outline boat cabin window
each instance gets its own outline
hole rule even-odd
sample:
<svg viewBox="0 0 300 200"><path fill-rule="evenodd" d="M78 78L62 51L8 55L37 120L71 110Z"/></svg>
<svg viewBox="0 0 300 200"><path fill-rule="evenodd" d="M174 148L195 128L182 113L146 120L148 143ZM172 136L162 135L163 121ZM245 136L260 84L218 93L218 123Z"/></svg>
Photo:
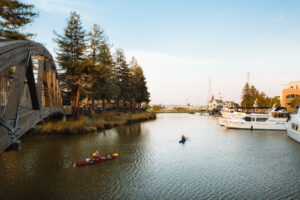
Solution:
<svg viewBox="0 0 300 200"><path fill-rule="evenodd" d="M290 113L272 113L272 116L275 118L288 118L289 114Z"/></svg>
<svg viewBox="0 0 300 200"><path fill-rule="evenodd" d="M248 117L248 116L243 119L246 121L255 121L255 118L252 117Z"/></svg>
<svg viewBox="0 0 300 200"><path fill-rule="evenodd" d="M298 124L292 123L291 126L292 129L298 131Z"/></svg>
<svg viewBox="0 0 300 200"><path fill-rule="evenodd" d="M267 118L256 118L256 121L259 122L265 122L269 119Z"/></svg>

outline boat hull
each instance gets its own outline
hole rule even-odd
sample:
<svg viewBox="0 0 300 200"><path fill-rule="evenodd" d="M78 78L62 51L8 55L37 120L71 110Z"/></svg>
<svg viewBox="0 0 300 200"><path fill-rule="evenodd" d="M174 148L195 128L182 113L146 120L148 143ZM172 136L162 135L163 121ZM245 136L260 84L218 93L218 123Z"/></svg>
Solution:
<svg viewBox="0 0 300 200"><path fill-rule="evenodd" d="M186 141L186 139L183 139L178 142L180 143L185 143Z"/></svg>
<svg viewBox="0 0 300 200"><path fill-rule="evenodd" d="M255 130L275 130L282 131L286 130L286 127L284 122L270 123L267 124L263 123L244 122L236 122L226 121L225 124L226 128L231 129L238 129Z"/></svg>
<svg viewBox="0 0 300 200"><path fill-rule="evenodd" d="M219 125L221 126L225 126L225 121L227 120L221 117L219 117L218 120Z"/></svg>
<svg viewBox="0 0 300 200"><path fill-rule="evenodd" d="M300 142L300 132L292 129L291 128L290 124L288 124L287 131L287 135L291 138L298 142L299 144Z"/></svg>

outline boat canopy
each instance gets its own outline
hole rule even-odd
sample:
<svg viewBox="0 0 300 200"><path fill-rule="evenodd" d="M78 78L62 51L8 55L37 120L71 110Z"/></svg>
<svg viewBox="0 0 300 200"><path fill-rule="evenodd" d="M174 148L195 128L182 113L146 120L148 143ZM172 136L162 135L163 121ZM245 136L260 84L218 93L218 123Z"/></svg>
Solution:
<svg viewBox="0 0 300 200"><path fill-rule="evenodd" d="M278 106L275 110L275 111L286 110L288 109L286 107L282 107Z"/></svg>

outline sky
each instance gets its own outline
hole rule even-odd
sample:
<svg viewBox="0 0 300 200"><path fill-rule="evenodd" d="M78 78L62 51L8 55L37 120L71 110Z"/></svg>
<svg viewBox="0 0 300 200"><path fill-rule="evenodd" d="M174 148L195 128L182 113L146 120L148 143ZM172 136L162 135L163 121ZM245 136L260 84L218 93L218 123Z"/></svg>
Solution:
<svg viewBox="0 0 300 200"><path fill-rule="evenodd" d="M52 41L55 37L53 30L62 35L71 11L75 11L80 14L84 27L89 32L94 24L98 24L104 29L112 46L112 51L117 48L123 48L128 61L134 56L143 68L150 94L151 104L183 104L203 105L207 104L209 85L209 78L211 78L211 92L215 97L240 103L242 90L247 80L247 72L250 72L250 84L255 86L259 91L263 91L269 96L273 97L281 94L282 85L290 82L300 80L300 1L295 0L181 0L63 0L23 0L27 3L34 4L39 16L23 31L36 33L35 41L43 43L54 56L57 45Z"/></svg>

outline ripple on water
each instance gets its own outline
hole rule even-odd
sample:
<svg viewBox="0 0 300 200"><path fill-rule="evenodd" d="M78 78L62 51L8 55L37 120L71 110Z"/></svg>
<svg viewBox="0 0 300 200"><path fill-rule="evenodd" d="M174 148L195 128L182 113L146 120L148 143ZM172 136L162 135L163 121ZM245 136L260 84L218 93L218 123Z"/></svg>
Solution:
<svg viewBox="0 0 300 200"><path fill-rule="evenodd" d="M273 132L228 130L218 127L216 119L186 114L164 114L158 116L157 120L140 124L120 127L99 133L68 137L41 137L27 140L22 142L22 150L0 155L0 165L5 167L0 168L0 199L103 199L300 199L300 145L287 138L285 133ZM74 162L82 161L92 153L96 148L103 154L114 152L120 152L120 157L100 164L76 168L71 167ZM181 134L187 135L191 140L183 145L177 143Z"/></svg>

